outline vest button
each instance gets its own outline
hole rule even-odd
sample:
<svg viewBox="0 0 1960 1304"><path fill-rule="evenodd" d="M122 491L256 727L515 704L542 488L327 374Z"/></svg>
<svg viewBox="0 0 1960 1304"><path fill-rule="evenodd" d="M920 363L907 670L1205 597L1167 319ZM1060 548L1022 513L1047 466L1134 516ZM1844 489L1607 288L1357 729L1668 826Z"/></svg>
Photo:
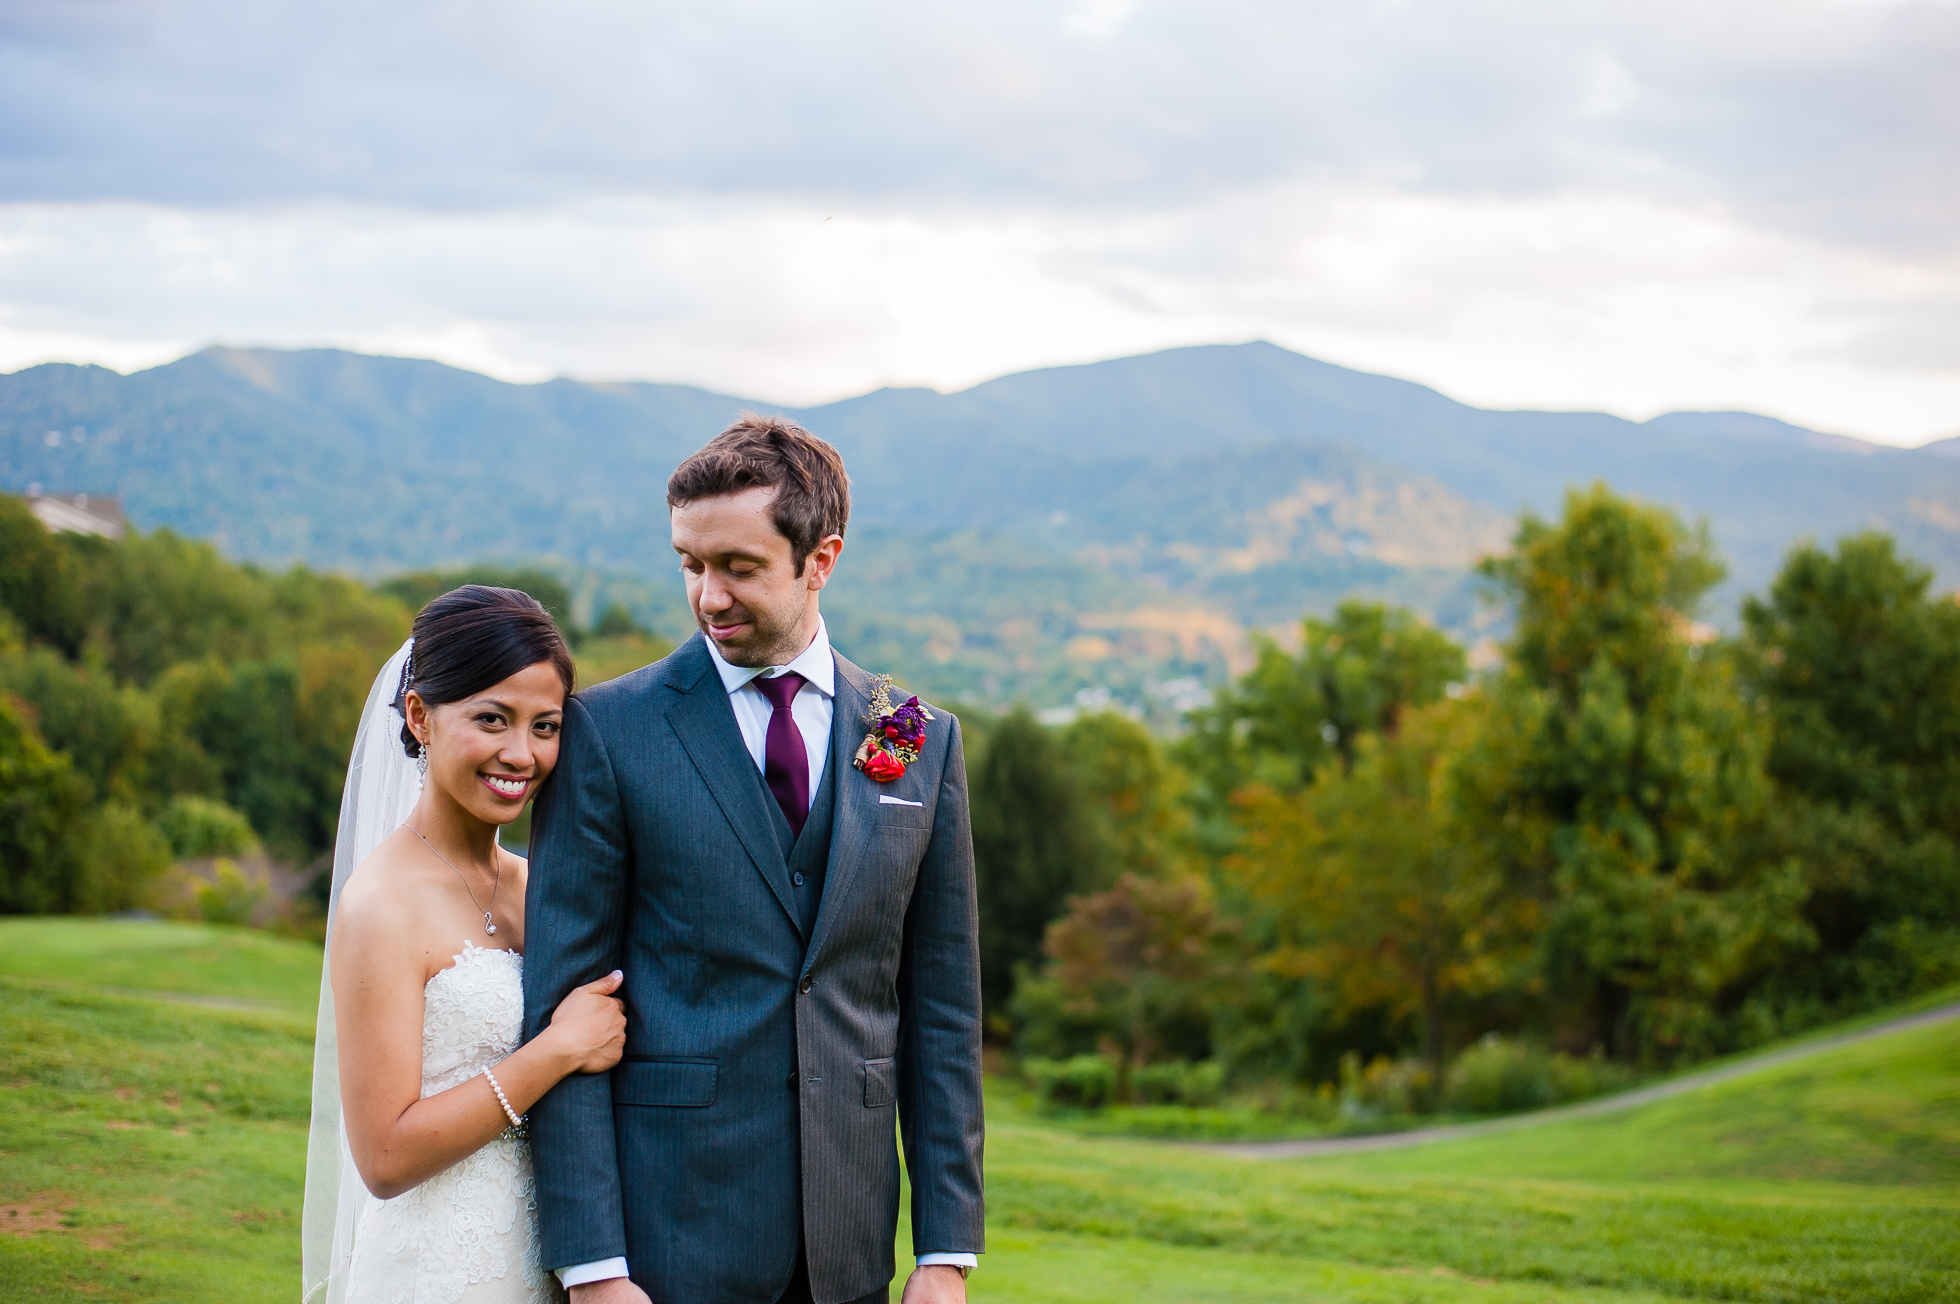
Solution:
<svg viewBox="0 0 1960 1304"><path fill-rule="evenodd" d="M795 886L800 887L804 885L806 880L804 874L799 871L792 874L792 881Z"/></svg>
<svg viewBox="0 0 1960 1304"><path fill-rule="evenodd" d="M802 979L798 989L801 994L809 994L814 985L814 978L807 976Z"/></svg>

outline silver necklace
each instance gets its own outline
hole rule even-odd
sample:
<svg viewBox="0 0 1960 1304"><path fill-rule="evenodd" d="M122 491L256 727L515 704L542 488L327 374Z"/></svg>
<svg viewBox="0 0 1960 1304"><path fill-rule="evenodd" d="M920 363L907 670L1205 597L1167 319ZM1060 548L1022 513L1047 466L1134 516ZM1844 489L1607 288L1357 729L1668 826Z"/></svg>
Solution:
<svg viewBox="0 0 1960 1304"><path fill-rule="evenodd" d="M418 829L409 823L411 830L437 858L456 872L462 881L474 907L483 911L485 935L494 935L498 930L493 921L493 910L484 910L474 895L474 891L463 872L439 852ZM493 908L501 880L501 859L499 856L490 904Z"/></svg>

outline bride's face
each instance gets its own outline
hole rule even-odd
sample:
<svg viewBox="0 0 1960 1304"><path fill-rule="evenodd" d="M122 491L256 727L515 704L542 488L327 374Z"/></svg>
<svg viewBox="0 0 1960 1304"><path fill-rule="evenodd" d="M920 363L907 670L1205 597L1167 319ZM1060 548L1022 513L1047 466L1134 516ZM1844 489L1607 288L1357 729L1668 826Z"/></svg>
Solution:
<svg viewBox="0 0 1960 1304"><path fill-rule="evenodd" d="M429 762L427 783L483 822L500 825L514 821L552 769L557 758L565 693L558 671L548 663L538 663L465 700L428 708L412 690L408 697L409 723L424 746Z"/></svg>

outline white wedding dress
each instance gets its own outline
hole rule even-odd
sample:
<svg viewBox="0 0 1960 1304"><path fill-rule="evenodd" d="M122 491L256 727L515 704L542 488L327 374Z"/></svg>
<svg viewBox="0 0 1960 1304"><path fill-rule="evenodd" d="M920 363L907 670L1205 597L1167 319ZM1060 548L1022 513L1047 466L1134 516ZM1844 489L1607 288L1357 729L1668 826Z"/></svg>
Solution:
<svg viewBox="0 0 1960 1304"><path fill-rule="evenodd" d="M532 1162L528 1142L499 1137L448 1169L386 1202L368 1195L360 1211L348 1268L346 1304L544 1304L565 1299L555 1280L541 1268ZM421 1097L426 1098L461 1084L518 1048L523 1007L521 955L513 951L478 947L466 941L462 952L426 984Z"/></svg>

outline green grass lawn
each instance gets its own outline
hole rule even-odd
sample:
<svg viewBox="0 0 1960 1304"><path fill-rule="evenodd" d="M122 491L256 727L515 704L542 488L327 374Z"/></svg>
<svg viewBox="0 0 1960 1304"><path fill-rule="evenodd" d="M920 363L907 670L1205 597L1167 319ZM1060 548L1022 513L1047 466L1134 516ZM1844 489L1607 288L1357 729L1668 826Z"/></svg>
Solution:
<svg viewBox="0 0 1960 1304"><path fill-rule="evenodd" d="M990 1251L971 1284L975 1301L1477 1301L1492 1304L1693 1299L1899 1301L1960 1300L1960 1024L1950 1023L1869 1041L1627 1112L1417 1148L1316 1160L1249 1161L1156 1142L1078 1135L1012 1109L995 1112L988 1141ZM297 1297L297 1241L318 948L239 930L200 926L66 920L0 920L0 1300L289 1301ZM263 1012L102 994L101 987L263 1002Z"/></svg>
<svg viewBox="0 0 1960 1304"><path fill-rule="evenodd" d="M311 1020L317 1008L321 974L321 948L258 931L224 926L151 921L62 918L0 918L0 977L58 981L99 989L154 992L204 996L296 1014Z"/></svg>

